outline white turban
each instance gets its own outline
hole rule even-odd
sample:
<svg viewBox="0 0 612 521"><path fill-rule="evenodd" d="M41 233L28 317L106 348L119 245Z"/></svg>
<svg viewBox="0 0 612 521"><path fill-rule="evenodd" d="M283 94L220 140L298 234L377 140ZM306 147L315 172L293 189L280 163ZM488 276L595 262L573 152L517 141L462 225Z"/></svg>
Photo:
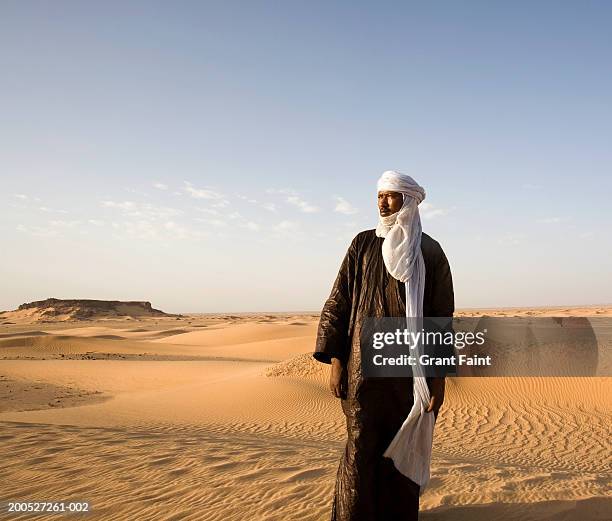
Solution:
<svg viewBox="0 0 612 521"><path fill-rule="evenodd" d="M390 170L383 172L377 183L377 191L391 191L400 192L416 199L418 204L424 200L425 196L425 190L411 177L405 174Z"/></svg>
<svg viewBox="0 0 612 521"><path fill-rule="evenodd" d="M377 182L378 191L393 191L402 193L404 197L403 205L399 211L387 217L379 217L379 223L376 229L377 236L385 238L382 244L382 253L385 265L391 276L406 284L406 317L407 329L416 333L422 330L423 304L425 276L425 266L421 248L421 237L422 231L418 205L425 197L425 190L409 176L395 171L385 171ZM430 464L435 418L433 413L426 413L430 400L429 390L421 366L413 366L413 388L414 402L412 408L403 424L386 450L383 455L392 459L396 468L420 486L422 492L430 477ZM420 343L415 346L414 355L418 357L422 350Z"/></svg>

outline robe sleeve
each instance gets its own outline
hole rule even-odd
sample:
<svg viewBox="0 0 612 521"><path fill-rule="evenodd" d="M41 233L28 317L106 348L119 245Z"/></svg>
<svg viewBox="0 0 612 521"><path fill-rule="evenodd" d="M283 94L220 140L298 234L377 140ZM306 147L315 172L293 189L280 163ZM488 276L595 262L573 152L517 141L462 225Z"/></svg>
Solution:
<svg viewBox="0 0 612 521"><path fill-rule="evenodd" d="M440 248L434 271L434 285L433 283L431 314L432 317L453 317L454 311L454 294L452 278L449 262L443 250ZM450 357L456 354L453 344L444 344L437 347L436 352L438 356ZM449 320L443 328L443 332L453 332L452 320ZM456 366L445 367L444 374L456 374Z"/></svg>
<svg viewBox="0 0 612 521"><path fill-rule="evenodd" d="M431 316L438 317L452 317L454 313L454 294L452 276L448 260L443 250L440 249L434 272L434 280L431 304Z"/></svg>
<svg viewBox="0 0 612 521"><path fill-rule="evenodd" d="M320 318L317 335L315 351L312 356L319 362L330 364L332 357L339 358L345 365L349 357L350 349L349 325L353 301L353 291L355 279L356 246L357 236L352 242L344 258L330 294L324 305Z"/></svg>

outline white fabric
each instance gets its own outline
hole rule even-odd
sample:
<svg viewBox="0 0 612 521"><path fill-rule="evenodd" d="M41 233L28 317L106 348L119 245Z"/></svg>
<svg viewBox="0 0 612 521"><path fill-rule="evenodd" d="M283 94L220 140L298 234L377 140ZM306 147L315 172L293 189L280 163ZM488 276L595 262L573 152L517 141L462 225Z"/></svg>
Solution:
<svg viewBox="0 0 612 521"><path fill-rule="evenodd" d="M418 206L425 197L425 191L409 176L393 171L385 171L377 183L378 191L395 191L404 194L403 205L399 211L387 217L380 217L376 232L377 236L384 237L382 252L385 265L391 276L405 283L406 291L406 326L409 331L422 331L423 302L425 275L425 266L421 250L421 236L422 230ZM426 413L430 400L430 393L421 367L417 366L413 368L413 387L414 401L413 406L406 419L383 455L392 459L397 470L421 486L421 494L430 478L430 464L435 418L433 412ZM420 343L414 347L413 355L417 356L423 351Z"/></svg>

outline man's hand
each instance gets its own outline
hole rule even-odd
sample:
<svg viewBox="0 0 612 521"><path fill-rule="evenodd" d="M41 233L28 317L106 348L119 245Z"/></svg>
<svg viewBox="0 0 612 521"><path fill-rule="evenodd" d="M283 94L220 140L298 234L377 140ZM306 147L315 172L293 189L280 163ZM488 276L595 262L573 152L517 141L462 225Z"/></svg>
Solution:
<svg viewBox="0 0 612 521"><path fill-rule="evenodd" d="M344 389L342 389L342 379L344 368L341 361L337 358L331 357L331 370L329 386L332 393L336 398L344 398L345 396Z"/></svg>
<svg viewBox="0 0 612 521"><path fill-rule="evenodd" d="M432 377L427 379L427 381L431 396L429 405L426 412L434 412L435 418L437 419L438 412L444 401L445 387L445 378L443 377L436 378Z"/></svg>

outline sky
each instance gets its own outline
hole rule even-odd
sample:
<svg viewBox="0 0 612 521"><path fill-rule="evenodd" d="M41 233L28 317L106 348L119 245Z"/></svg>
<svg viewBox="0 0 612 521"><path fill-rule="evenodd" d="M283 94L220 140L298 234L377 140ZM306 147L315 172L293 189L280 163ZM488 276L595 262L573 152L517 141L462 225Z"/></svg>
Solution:
<svg viewBox="0 0 612 521"><path fill-rule="evenodd" d="M0 310L47 297L146 300L167 312L321 311L350 241L358 232L376 227L376 180L385 169L409 173L428 193L420 208L424 231L439 241L451 264L457 308L599 304L612 302L611 246L612 84L612 3L604 1L272 2L137 2L3 1L0 5L0 234Z"/></svg>

